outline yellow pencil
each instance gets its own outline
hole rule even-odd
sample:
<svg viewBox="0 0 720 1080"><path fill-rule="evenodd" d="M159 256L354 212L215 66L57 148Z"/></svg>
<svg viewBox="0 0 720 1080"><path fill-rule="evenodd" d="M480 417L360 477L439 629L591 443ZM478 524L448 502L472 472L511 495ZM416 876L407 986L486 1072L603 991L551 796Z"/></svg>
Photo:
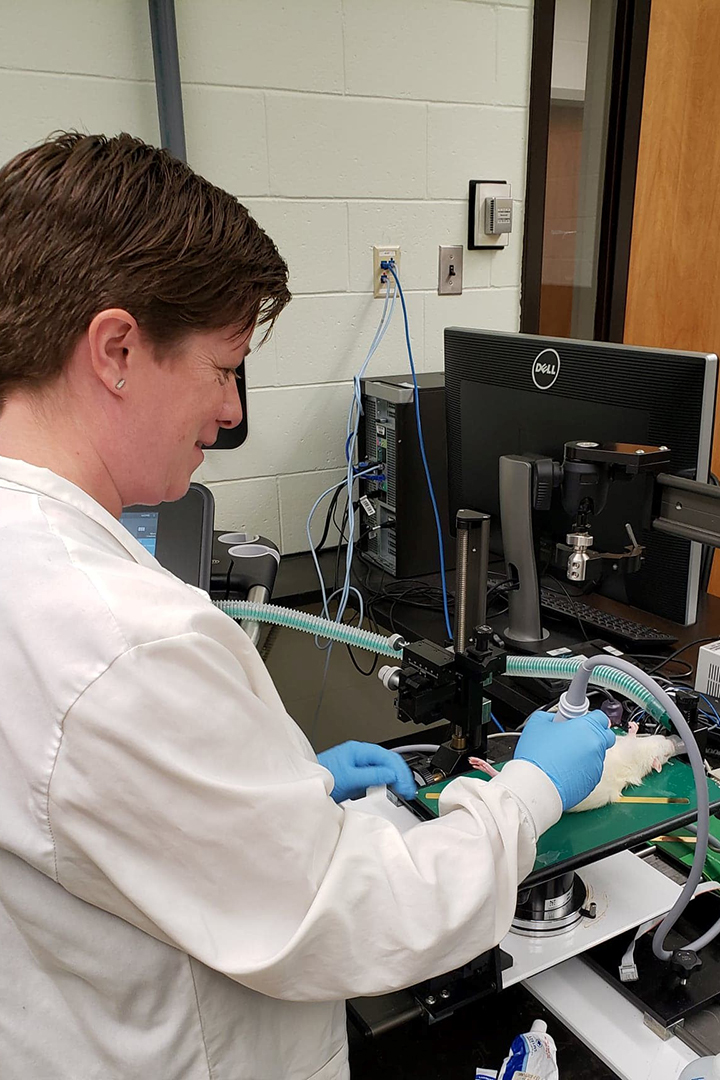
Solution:
<svg viewBox="0 0 720 1080"><path fill-rule="evenodd" d="M622 796L616 801L622 803L655 804L689 804L689 798L681 797L661 797L639 796ZM440 798L440 792L427 792L422 795L427 800L436 800Z"/></svg>
<svg viewBox="0 0 720 1080"><path fill-rule="evenodd" d="M621 803L665 804L689 804L689 798L681 797L661 797L639 796L621 796L617 801Z"/></svg>
<svg viewBox="0 0 720 1080"><path fill-rule="evenodd" d="M687 844L697 844L697 837L693 836L673 836L669 835L667 836L660 836L653 838L652 843L665 842L679 842Z"/></svg>

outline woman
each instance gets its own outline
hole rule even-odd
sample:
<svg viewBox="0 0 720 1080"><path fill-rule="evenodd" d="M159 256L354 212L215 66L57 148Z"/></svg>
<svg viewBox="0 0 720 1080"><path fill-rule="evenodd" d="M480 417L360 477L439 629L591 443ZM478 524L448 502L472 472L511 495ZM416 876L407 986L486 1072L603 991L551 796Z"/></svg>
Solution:
<svg viewBox="0 0 720 1080"><path fill-rule="evenodd" d="M603 713L561 725L538 713L519 742L517 759L489 784L458 779L441 799L441 817L401 836L390 823L368 814L346 813L333 799L363 786L364 765L385 767L387 752L337 748L322 766L280 701L262 662L241 629L199 593L164 571L117 521L123 505L179 499L217 431L241 420L233 373L245 357L255 325L270 327L289 298L286 267L274 246L241 205L165 153L126 136L111 138L61 135L18 156L0 171L0 686L0 1060L3 1080L179 1079L330 1080L347 1077L344 998L396 989L460 965L498 942L509 928L518 883L534 864L536 837L597 783L610 736ZM402 764L392 755L391 782L408 783Z"/></svg>

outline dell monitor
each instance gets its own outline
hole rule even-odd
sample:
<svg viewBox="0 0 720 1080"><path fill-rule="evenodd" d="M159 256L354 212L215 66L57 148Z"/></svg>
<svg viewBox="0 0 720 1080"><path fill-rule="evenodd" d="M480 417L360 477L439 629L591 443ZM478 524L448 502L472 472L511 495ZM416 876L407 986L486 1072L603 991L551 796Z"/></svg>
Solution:
<svg viewBox="0 0 720 1080"><path fill-rule="evenodd" d="M709 477L717 381L718 358L712 354L692 353L462 328L445 329L445 373L450 515L453 522L458 508L481 511L492 514L491 550L503 553L499 524L499 457L512 454L539 454L562 462L565 443L578 439L670 447L670 471L706 483ZM685 624L696 620L702 553L701 545L652 531L645 486L653 480L640 478L612 485L605 509L592 522L595 549L621 552L627 542L626 523L631 526L646 551L642 568L634 574L609 574L597 587L605 594L662 617ZM551 510L534 515L535 541L550 551L554 543L563 541L573 522L563 510L556 491Z"/></svg>

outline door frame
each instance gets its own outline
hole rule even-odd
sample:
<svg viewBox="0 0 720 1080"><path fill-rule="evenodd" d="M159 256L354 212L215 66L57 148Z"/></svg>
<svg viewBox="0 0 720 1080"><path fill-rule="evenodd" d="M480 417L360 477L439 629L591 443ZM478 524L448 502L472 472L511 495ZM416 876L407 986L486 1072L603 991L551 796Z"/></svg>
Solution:
<svg viewBox="0 0 720 1080"><path fill-rule="evenodd" d="M597 298L594 325L594 340L622 341L623 337L646 62L652 0L616 0L616 12L599 246ZM542 275L545 197L551 94L551 80L556 0L535 0L528 127L528 159L527 163L520 330L527 333L539 333Z"/></svg>

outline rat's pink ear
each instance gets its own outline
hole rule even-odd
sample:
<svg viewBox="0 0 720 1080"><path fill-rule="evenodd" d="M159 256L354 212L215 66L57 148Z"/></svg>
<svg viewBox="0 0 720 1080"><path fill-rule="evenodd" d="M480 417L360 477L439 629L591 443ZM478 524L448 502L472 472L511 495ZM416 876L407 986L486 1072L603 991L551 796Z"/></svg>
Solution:
<svg viewBox="0 0 720 1080"><path fill-rule="evenodd" d="M657 758L653 760L652 765L653 770L657 772L661 772L662 768L662 763Z"/></svg>

